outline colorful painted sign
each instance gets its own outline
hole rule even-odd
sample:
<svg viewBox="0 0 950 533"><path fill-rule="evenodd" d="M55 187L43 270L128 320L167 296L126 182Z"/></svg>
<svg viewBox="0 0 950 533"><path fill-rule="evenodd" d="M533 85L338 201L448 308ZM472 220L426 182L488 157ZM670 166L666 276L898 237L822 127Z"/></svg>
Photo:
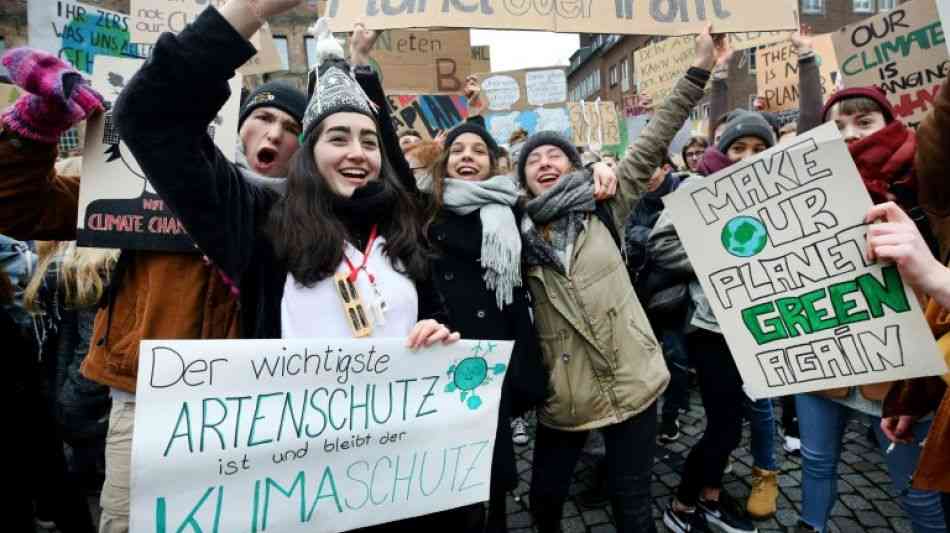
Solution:
<svg viewBox="0 0 950 533"><path fill-rule="evenodd" d="M455 95L445 95L391 94L387 96L390 107L390 111L394 121L396 130L407 128L417 130L425 139L434 139L440 131L449 129L465 121L468 116L468 105L466 100L463 96Z"/></svg>
<svg viewBox="0 0 950 533"><path fill-rule="evenodd" d="M567 99L567 79L564 67L545 68L499 72L484 77L481 82L482 97L486 102L485 120L487 129L498 143L506 145L512 133L518 129L524 129L530 134L544 130L557 131L570 138L572 124Z"/></svg>
<svg viewBox="0 0 950 533"><path fill-rule="evenodd" d="M30 46L52 53L69 62L77 69L88 74L92 73L95 58L99 55L132 58L147 58L151 51L151 45L132 43L129 30L129 17L125 14L69 0L29 0L27 5L28 27L28 41Z"/></svg>
<svg viewBox="0 0 950 533"><path fill-rule="evenodd" d="M131 533L152 533L158 531L222 531L335 533L487 501L501 392L513 342L467 341L415 351L406 348L404 339L141 341L131 468Z"/></svg>

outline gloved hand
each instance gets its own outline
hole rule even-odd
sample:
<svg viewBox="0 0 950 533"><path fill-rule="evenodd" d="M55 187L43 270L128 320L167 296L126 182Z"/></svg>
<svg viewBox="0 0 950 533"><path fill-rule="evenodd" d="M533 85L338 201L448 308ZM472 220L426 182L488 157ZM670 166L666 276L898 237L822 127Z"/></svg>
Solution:
<svg viewBox="0 0 950 533"><path fill-rule="evenodd" d="M10 73L11 80L25 92L0 118L3 126L13 130L24 137L47 143L57 143L61 134L77 123L85 119L95 111L104 109L102 96L92 89L82 75L68 64L53 55L33 48L21 47L9 50L0 60Z"/></svg>

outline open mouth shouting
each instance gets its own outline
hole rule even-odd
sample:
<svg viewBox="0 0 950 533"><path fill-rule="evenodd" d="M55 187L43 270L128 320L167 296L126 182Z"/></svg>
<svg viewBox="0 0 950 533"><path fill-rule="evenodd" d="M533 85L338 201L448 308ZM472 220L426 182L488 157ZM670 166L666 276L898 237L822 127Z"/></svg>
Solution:
<svg viewBox="0 0 950 533"><path fill-rule="evenodd" d="M481 169L477 166L472 164L462 164L455 167L455 171L458 176L463 179L470 179L478 177L481 173Z"/></svg>
<svg viewBox="0 0 950 533"><path fill-rule="evenodd" d="M279 153L277 149L270 147L260 147L255 156L255 168L258 172L265 173L274 169Z"/></svg>

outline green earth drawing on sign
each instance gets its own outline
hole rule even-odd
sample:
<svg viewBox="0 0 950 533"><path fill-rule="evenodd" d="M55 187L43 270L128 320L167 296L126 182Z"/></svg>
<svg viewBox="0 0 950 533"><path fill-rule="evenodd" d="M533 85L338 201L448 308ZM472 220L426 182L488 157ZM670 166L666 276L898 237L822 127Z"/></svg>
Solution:
<svg viewBox="0 0 950 533"><path fill-rule="evenodd" d="M493 352L496 345L488 342L488 349L484 348L481 342L473 349L473 355L464 359L456 364L451 365L446 373L453 379L445 388L445 392L449 393L460 392L460 399L471 410L476 410L481 406L482 401L475 391L479 386L492 382L491 376L495 376L505 373L506 365L502 363L497 363L490 368L488 362L482 354L483 350L488 353Z"/></svg>
<svg viewBox="0 0 950 533"><path fill-rule="evenodd" d="M748 216L739 216L730 220L722 230L721 241L724 247L731 255L739 257L751 257L761 252L764 248L768 239L768 233L762 221L754 217Z"/></svg>

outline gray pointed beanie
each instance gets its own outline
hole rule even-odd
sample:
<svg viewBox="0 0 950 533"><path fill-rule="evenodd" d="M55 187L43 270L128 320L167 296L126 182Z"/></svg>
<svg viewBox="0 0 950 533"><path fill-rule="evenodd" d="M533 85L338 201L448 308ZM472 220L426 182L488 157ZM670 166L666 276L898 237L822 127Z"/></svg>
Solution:
<svg viewBox="0 0 950 533"><path fill-rule="evenodd" d="M351 74L350 67L344 58L342 46L332 35L326 18L320 18L312 30L317 40L317 65L311 73L310 98L304 115L302 139L306 139L318 124L332 114L342 112L352 112L366 115L376 121L375 106L365 93Z"/></svg>
<svg viewBox="0 0 950 533"><path fill-rule="evenodd" d="M539 131L532 135L526 140L521 148L518 159L517 172L519 181L522 185L526 182L525 169L527 159L531 152L541 146L552 145L561 149L566 155L574 167L579 169L583 167L582 159L580 154L569 138L557 132L548 130L550 131Z"/></svg>
<svg viewBox="0 0 950 533"><path fill-rule="evenodd" d="M730 114L717 147L720 152L726 153L734 142L743 137L755 137L760 139L770 148L776 144L774 133L771 125L760 113L743 110L736 110Z"/></svg>

